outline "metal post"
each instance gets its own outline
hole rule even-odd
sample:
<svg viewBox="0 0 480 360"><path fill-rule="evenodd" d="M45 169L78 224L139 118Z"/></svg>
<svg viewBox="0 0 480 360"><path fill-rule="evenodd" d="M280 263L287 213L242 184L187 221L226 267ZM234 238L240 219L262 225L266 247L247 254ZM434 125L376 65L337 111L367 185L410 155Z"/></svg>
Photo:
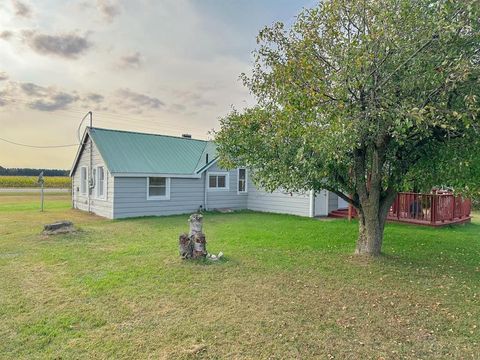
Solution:
<svg viewBox="0 0 480 360"><path fill-rule="evenodd" d="M41 187L41 193L40 191L41 197L41 212L45 211L44 210L44 181L43 170L39 175L37 182Z"/></svg>
<svg viewBox="0 0 480 360"><path fill-rule="evenodd" d="M41 212L45 211L44 210L44 184L42 181L41 186Z"/></svg>

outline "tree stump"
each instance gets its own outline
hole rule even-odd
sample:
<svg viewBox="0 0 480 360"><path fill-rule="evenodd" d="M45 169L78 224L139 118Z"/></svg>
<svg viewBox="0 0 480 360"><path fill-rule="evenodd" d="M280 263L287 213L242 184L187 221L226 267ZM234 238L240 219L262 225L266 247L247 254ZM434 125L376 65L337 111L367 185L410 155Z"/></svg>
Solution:
<svg viewBox="0 0 480 360"><path fill-rule="evenodd" d="M193 258L195 259L203 257L206 257L207 253L206 248L206 240L205 235L201 232L197 232L191 237L190 238L193 244Z"/></svg>
<svg viewBox="0 0 480 360"><path fill-rule="evenodd" d="M69 221L60 221L53 223L44 225L43 235L52 235L68 233L74 232L75 230L73 226L73 223Z"/></svg>
<svg viewBox="0 0 480 360"><path fill-rule="evenodd" d="M179 249L180 255L182 259L188 259L192 258L195 259L207 256L206 243L205 236L202 231L203 223L203 216L200 214L192 214L188 220L190 226L190 230L188 235L184 233L179 236Z"/></svg>
<svg viewBox="0 0 480 360"><path fill-rule="evenodd" d="M193 254L193 243L190 239L188 235L184 233L179 236L179 249L180 255L182 259L188 259L192 258Z"/></svg>
<svg viewBox="0 0 480 360"><path fill-rule="evenodd" d="M203 222L203 216L200 214L193 214L189 217L188 221L190 226L189 237L191 238L197 233L202 232Z"/></svg>

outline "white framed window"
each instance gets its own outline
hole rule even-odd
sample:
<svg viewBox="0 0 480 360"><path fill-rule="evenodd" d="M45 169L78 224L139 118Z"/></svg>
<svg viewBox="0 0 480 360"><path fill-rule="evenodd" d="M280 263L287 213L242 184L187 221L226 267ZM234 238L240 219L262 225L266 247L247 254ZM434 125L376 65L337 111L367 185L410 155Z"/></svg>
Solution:
<svg viewBox="0 0 480 360"><path fill-rule="evenodd" d="M86 195L87 194L88 182L88 168L84 166L80 168L80 192L82 195Z"/></svg>
<svg viewBox="0 0 480 360"><path fill-rule="evenodd" d="M210 172L207 174L208 178L208 189L211 190L215 191L220 190L229 190L229 173L227 172Z"/></svg>
<svg viewBox="0 0 480 360"><path fill-rule="evenodd" d="M246 194L247 192L247 170L244 168L238 168L237 171L237 193L240 194Z"/></svg>
<svg viewBox="0 0 480 360"><path fill-rule="evenodd" d="M105 168L102 166L98 166L96 169L95 175L95 179L96 197L100 199L105 199L106 197L106 175Z"/></svg>
<svg viewBox="0 0 480 360"><path fill-rule="evenodd" d="M147 200L170 200L170 178L162 177L147 177Z"/></svg>

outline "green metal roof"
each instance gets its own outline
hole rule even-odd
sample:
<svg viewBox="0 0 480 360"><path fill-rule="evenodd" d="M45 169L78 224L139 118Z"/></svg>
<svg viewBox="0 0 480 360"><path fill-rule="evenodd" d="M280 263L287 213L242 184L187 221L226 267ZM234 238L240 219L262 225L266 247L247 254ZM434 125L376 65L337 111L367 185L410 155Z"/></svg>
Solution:
<svg viewBox="0 0 480 360"><path fill-rule="evenodd" d="M166 174L193 175L206 166L206 154L208 154L208 163L213 162L217 156L214 143L208 141L161 135L97 128L90 128L89 133L103 158L110 173Z"/></svg>

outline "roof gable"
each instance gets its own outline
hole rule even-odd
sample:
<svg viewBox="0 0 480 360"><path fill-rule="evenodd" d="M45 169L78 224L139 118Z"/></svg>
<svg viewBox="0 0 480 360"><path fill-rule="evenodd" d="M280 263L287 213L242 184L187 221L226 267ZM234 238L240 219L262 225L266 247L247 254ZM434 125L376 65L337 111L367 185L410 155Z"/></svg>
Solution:
<svg viewBox="0 0 480 360"><path fill-rule="evenodd" d="M192 175L205 165L206 154L209 153L209 163L216 157L215 145L211 142L200 140L161 135L96 128L90 128L88 132L105 162L107 167L112 174L159 174Z"/></svg>

